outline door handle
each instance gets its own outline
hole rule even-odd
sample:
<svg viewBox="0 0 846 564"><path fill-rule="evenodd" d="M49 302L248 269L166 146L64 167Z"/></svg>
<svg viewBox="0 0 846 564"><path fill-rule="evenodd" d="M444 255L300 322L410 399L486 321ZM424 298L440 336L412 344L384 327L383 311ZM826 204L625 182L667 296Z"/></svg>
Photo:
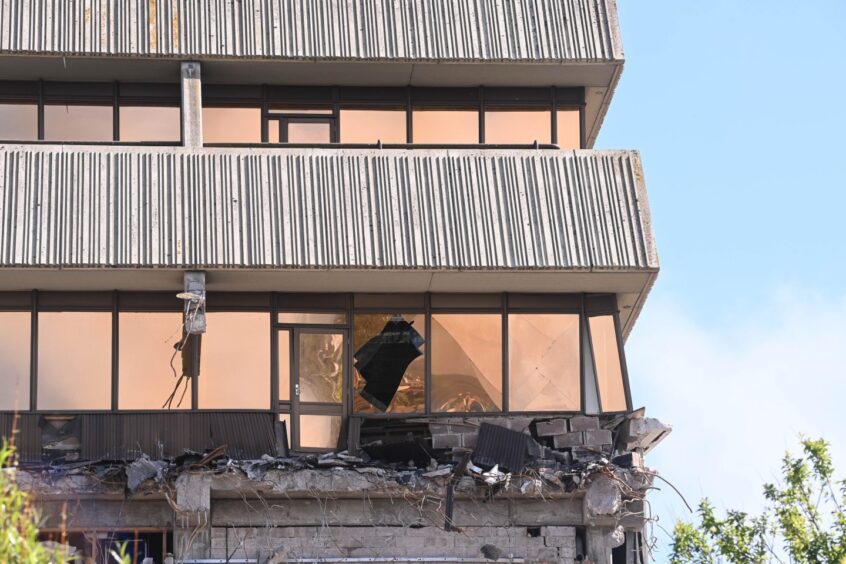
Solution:
<svg viewBox="0 0 846 564"><path fill-rule="evenodd" d="M300 388L299 384L295 384L294 389L294 395L297 397L299 397L300 393Z"/></svg>

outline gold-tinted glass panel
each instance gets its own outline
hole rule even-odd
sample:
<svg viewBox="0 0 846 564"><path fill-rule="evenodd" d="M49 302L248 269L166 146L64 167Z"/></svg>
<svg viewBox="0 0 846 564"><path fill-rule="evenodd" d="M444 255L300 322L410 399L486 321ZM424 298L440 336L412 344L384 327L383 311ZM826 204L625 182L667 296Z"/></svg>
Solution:
<svg viewBox="0 0 846 564"><path fill-rule="evenodd" d="M487 412L500 410L502 405L502 316L497 314L434 314L432 318L432 359L431 363L432 377L432 410L436 412Z"/></svg>
<svg viewBox="0 0 846 564"><path fill-rule="evenodd" d="M0 106L0 140L17 141L33 141L38 139L38 112L36 104L16 103L2 103Z"/></svg>
<svg viewBox="0 0 846 564"><path fill-rule="evenodd" d="M290 389L291 383L290 377L291 365L291 332L286 330L279 330L278 335L278 401L291 401L291 393Z"/></svg>
<svg viewBox="0 0 846 564"><path fill-rule="evenodd" d="M261 143L261 110L257 107L203 107L203 143Z"/></svg>
<svg viewBox="0 0 846 564"><path fill-rule="evenodd" d="M340 111L340 143L354 143L373 144L379 141L385 144L402 144L407 142L406 112L402 110L346 109Z"/></svg>
<svg viewBox="0 0 846 564"><path fill-rule="evenodd" d="M311 448L332 449L337 446L341 425L341 417L337 416L311 415L302 415L299 419L300 446L303 448Z"/></svg>
<svg viewBox="0 0 846 564"><path fill-rule="evenodd" d="M298 353L300 394L299 401L304 402L335 403L342 403L343 386L344 348L344 338L342 334L332 333L300 333Z"/></svg>
<svg viewBox="0 0 846 564"><path fill-rule="evenodd" d="M578 109L557 110L557 133L558 139L557 144L563 149L578 149L581 147L580 122L580 113Z"/></svg>
<svg viewBox="0 0 846 564"><path fill-rule="evenodd" d="M280 312L278 315L278 322L288 324L308 324L331 325L342 325L346 323L346 315L342 312L329 312L325 313L319 312Z"/></svg>
<svg viewBox="0 0 846 564"><path fill-rule="evenodd" d="M112 314L105 312L40 312L38 319L38 373L37 408L43 410L105 410L111 408L111 378Z"/></svg>
<svg viewBox="0 0 846 564"><path fill-rule="evenodd" d="M509 327L509 411L577 411L581 410L579 315L575 314L510 314L508 319Z"/></svg>
<svg viewBox="0 0 846 564"><path fill-rule="evenodd" d="M397 391L387 409L387 413L422 413L425 409L425 365L426 343L417 348L421 354L412 360L404 370ZM356 313L354 317L353 348L354 353L360 350L375 337L384 331L389 322L395 319L401 319L409 323L417 333L425 338L425 314L370 313L366 314ZM355 412L376 413L380 411L360 395L367 383L356 367L355 372L355 394L353 399Z"/></svg>
<svg viewBox="0 0 846 564"><path fill-rule="evenodd" d="M331 125L327 123L290 122L288 125L288 143L318 143L322 144L331 142Z"/></svg>
<svg viewBox="0 0 846 564"><path fill-rule="evenodd" d="M551 110L490 110L485 112L485 144L531 144L536 141L542 144L551 142Z"/></svg>
<svg viewBox="0 0 846 564"><path fill-rule="evenodd" d="M45 139L51 141L104 142L113 141L113 108L109 105L57 105L47 104L44 109Z"/></svg>
<svg viewBox="0 0 846 564"><path fill-rule="evenodd" d="M270 346L268 313L254 312L213 312L207 314L207 331L202 338L199 379L199 407L203 409L268 409L270 405Z"/></svg>
<svg viewBox="0 0 846 564"><path fill-rule="evenodd" d="M120 121L119 128L121 141L132 142L180 142L181 136L180 107L152 106L121 106L120 111Z"/></svg>
<svg viewBox="0 0 846 564"><path fill-rule="evenodd" d="M626 411L627 407L618 340L613 315L603 315L589 318L589 326L601 407L604 412Z"/></svg>
<svg viewBox="0 0 846 564"><path fill-rule="evenodd" d="M161 409L177 384L182 368L181 356L174 357L174 343L182 339L182 313L120 312L119 317L119 368L118 409L137 410ZM181 408L191 408L190 382L186 395L187 401L182 402ZM175 409L180 399L178 395L172 405Z"/></svg>
<svg viewBox="0 0 846 564"><path fill-rule="evenodd" d="M479 144L479 115L477 110L443 110L415 109L413 113L413 140L415 144Z"/></svg>
<svg viewBox="0 0 846 564"><path fill-rule="evenodd" d="M0 312L0 391L0 410L29 410L30 391L31 314L27 312Z"/></svg>

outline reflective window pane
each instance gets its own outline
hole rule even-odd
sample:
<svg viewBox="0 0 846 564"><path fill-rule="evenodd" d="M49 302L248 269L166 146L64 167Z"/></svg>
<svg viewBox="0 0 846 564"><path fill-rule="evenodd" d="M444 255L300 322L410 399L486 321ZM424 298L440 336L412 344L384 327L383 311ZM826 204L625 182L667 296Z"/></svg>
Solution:
<svg viewBox="0 0 846 564"><path fill-rule="evenodd" d="M261 143L261 110L257 107L203 107L203 143Z"/></svg>
<svg viewBox="0 0 846 564"><path fill-rule="evenodd" d="M323 107L304 107L296 106L274 105L269 106L269 114L274 115L309 114L324 115L330 115L333 113L333 109L327 106Z"/></svg>
<svg viewBox="0 0 846 564"><path fill-rule="evenodd" d="M613 316L609 315L589 317L589 325L591 336L591 343L596 370L596 375L601 406L603 411L608 412L625 411L627 407L619 349Z"/></svg>
<svg viewBox="0 0 846 564"><path fill-rule="evenodd" d="M199 407L203 409L268 409L270 404L270 339L268 314L255 312L213 312L207 314L207 332L202 336L199 378Z"/></svg>
<svg viewBox="0 0 846 564"><path fill-rule="evenodd" d="M174 389L182 372L182 361L180 355L174 356L174 344L182 340L182 313L152 313L120 312L119 317L119 368L118 405L119 409L162 409L163 405ZM191 408L190 382L181 408ZM172 404L175 409L179 399L178 395Z"/></svg>
<svg viewBox="0 0 846 564"><path fill-rule="evenodd" d="M415 109L413 115L413 139L415 144L479 144L479 116L476 110L427 110Z"/></svg>
<svg viewBox="0 0 846 564"><path fill-rule="evenodd" d="M298 399L302 402L341 403L343 391L344 339L342 334L332 333L300 333L299 338L299 345L298 354L300 395Z"/></svg>
<svg viewBox="0 0 846 564"><path fill-rule="evenodd" d="M509 410L514 411L579 411L581 407L579 336L579 316L575 314L509 314Z"/></svg>
<svg viewBox="0 0 846 564"><path fill-rule="evenodd" d="M27 312L0 312L0 391L0 410L28 410L30 398L30 368L31 314Z"/></svg>
<svg viewBox="0 0 846 564"><path fill-rule="evenodd" d="M31 104L2 103L0 106L0 140L19 141L33 141L38 139L38 114L37 105L33 103Z"/></svg>
<svg viewBox="0 0 846 564"><path fill-rule="evenodd" d="M580 137L580 113L578 109L557 110L557 133L558 139L557 144L563 149L579 149L581 144Z"/></svg>
<svg viewBox="0 0 846 564"><path fill-rule="evenodd" d="M355 315L354 320L353 344L355 373L354 411L372 413L381 411L372 402L380 405L385 404L389 413L419 413L425 410L425 362L426 344L422 341L425 337L425 314L368 313ZM405 323L410 324L411 330L407 327L399 327L399 335L391 329ZM371 401L362 396L363 392Z"/></svg>
<svg viewBox="0 0 846 564"><path fill-rule="evenodd" d="M107 142L113 140L113 110L111 105L57 105L47 104L44 110L45 139L51 141L82 141Z"/></svg>
<svg viewBox="0 0 846 564"><path fill-rule="evenodd" d="M122 106L119 111L120 115L119 131L121 141L132 142L180 142L181 136L180 107L148 106L143 107L129 106Z"/></svg>
<svg viewBox="0 0 846 564"><path fill-rule="evenodd" d="M502 317L497 314L434 314L432 318L432 409L436 412L481 412L498 411L502 404Z"/></svg>
<svg viewBox="0 0 846 564"><path fill-rule="evenodd" d="M111 336L112 314L105 312L40 312L38 316L38 367L37 408L44 410L84 410L95 409L102 410L111 408Z"/></svg>
<svg viewBox="0 0 846 564"><path fill-rule="evenodd" d="M299 430L300 436L300 447L306 448L334 449L337 445L341 427L341 417L337 416L311 415L301 415L300 420Z"/></svg>
<svg viewBox="0 0 846 564"><path fill-rule="evenodd" d="M289 324L309 324L332 325L342 325L346 323L346 314L342 312L318 313L288 312L280 312L278 315L278 322Z"/></svg>
<svg viewBox="0 0 846 564"><path fill-rule="evenodd" d="M355 143L374 144L380 141L386 144L402 144L407 142L406 112L402 110L349 109L340 111L340 143Z"/></svg>
<svg viewBox="0 0 846 564"><path fill-rule="evenodd" d="M331 143L331 125L328 123L314 123L292 122L288 124L288 143Z"/></svg>
<svg viewBox="0 0 846 564"><path fill-rule="evenodd" d="M290 401L291 397L290 385L291 385L290 375L291 367L291 332L286 330L280 330L278 334L278 387L279 401Z"/></svg>
<svg viewBox="0 0 846 564"><path fill-rule="evenodd" d="M485 112L485 144L531 144L536 141L542 144L551 142L551 110L494 110Z"/></svg>

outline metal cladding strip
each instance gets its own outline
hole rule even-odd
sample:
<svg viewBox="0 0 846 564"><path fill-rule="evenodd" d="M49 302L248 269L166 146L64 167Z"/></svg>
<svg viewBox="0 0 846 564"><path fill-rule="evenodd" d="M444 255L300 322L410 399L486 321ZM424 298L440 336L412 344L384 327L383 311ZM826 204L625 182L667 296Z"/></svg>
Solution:
<svg viewBox="0 0 846 564"><path fill-rule="evenodd" d="M171 0L0 0L0 52L41 54L86 55L354 60L461 61L558 61L623 60L618 38L615 0Z"/></svg>
<svg viewBox="0 0 846 564"><path fill-rule="evenodd" d="M49 145L0 145L0 267L280 268L478 270L655 270L657 265L637 152L476 150L200 149L105 147Z"/></svg>

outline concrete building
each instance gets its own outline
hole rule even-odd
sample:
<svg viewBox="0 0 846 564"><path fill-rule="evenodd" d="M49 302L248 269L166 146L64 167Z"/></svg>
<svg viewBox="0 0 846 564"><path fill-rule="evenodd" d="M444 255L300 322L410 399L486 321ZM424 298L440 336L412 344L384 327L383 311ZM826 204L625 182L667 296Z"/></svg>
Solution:
<svg viewBox="0 0 846 564"><path fill-rule="evenodd" d="M71 545L88 561L101 563L112 543L127 539L134 561L225 562L642 562L648 555L646 492L655 475L642 456L669 432L631 398L623 346L659 270L641 163L638 152L592 150L625 61L613 0L0 0L0 434L13 435L20 454L19 483L33 493L45 516L43 538Z"/></svg>

